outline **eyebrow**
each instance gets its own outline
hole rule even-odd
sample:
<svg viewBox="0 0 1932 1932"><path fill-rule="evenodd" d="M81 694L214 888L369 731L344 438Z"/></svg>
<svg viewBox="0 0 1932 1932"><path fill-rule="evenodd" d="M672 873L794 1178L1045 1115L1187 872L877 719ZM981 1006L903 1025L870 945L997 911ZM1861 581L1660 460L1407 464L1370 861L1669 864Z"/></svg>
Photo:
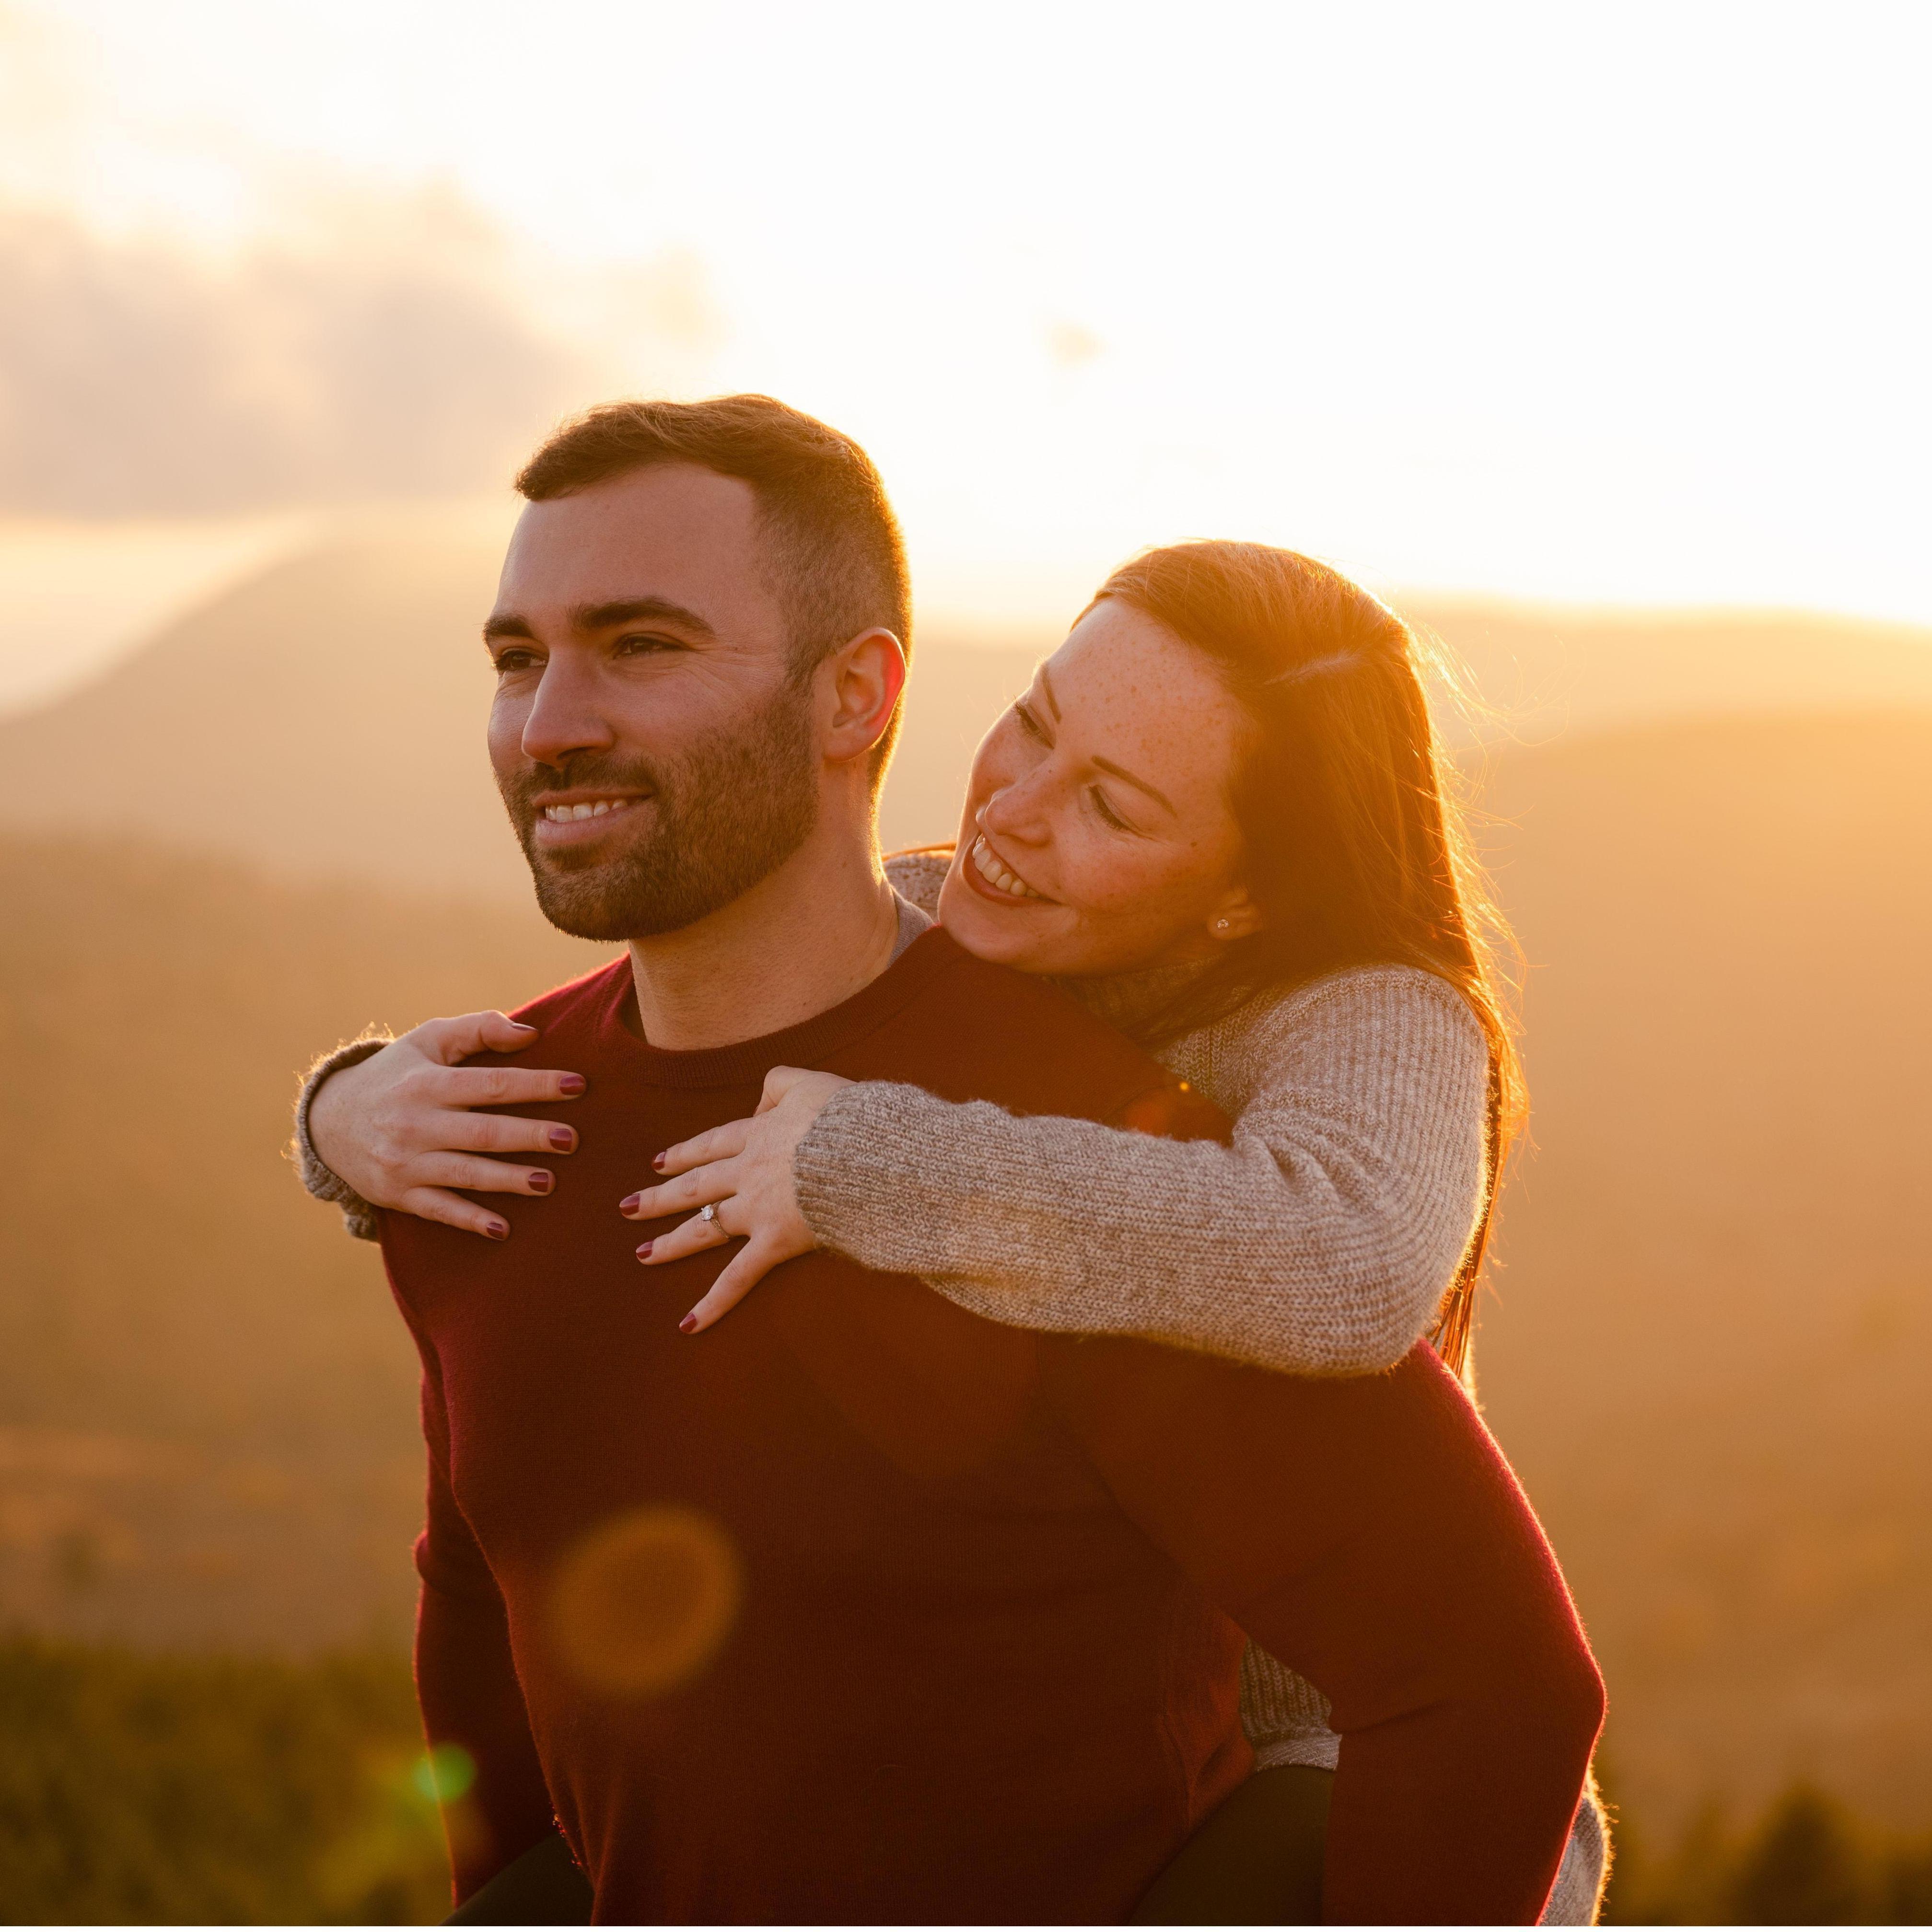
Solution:
<svg viewBox="0 0 1932 1932"><path fill-rule="evenodd" d="M656 622L670 624L704 640L715 641L717 634L710 623L699 614L668 599L656 596L645 596L576 606L570 614L571 628L580 634L593 633L628 622ZM536 634L528 620L514 612L493 613L484 624L482 635L486 644L507 638L536 641Z"/></svg>
<svg viewBox="0 0 1932 1932"><path fill-rule="evenodd" d="M1166 809L1170 815L1178 818L1180 814L1171 800L1156 788L1109 760L1096 756L1091 760L1094 766L1152 797ZM1060 712L1046 666L1043 662L1038 668L1038 675L1045 695L1057 722L1060 719Z"/></svg>
<svg viewBox="0 0 1932 1932"><path fill-rule="evenodd" d="M1094 765L1152 797L1166 809L1170 814L1178 818L1179 814L1173 803L1157 788L1107 759L1096 756L1091 760Z"/></svg>

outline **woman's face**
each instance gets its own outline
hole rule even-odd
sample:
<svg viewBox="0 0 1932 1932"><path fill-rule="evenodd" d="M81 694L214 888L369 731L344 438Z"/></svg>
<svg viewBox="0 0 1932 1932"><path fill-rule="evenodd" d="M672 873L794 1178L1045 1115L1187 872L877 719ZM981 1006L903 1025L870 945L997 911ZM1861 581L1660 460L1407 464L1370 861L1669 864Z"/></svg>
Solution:
<svg viewBox="0 0 1932 1932"><path fill-rule="evenodd" d="M1248 721L1204 659L1149 616L1112 599L1088 612L983 741L975 758L955 858L940 898L940 918L950 934L976 956L1028 971L1072 976L1099 975L1212 956L1217 944L1253 930L1259 919L1238 879L1241 843L1228 794Z"/></svg>

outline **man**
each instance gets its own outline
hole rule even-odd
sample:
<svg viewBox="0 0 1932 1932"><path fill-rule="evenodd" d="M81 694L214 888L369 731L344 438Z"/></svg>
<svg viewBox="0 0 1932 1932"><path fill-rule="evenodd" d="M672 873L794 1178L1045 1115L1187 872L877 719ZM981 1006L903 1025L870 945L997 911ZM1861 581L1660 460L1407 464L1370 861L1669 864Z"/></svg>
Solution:
<svg viewBox="0 0 1932 1932"><path fill-rule="evenodd" d="M546 914L567 932L626 943L628 957L532 1004L548 1056L589 1076L567 1191L503 1208L518 1239L494 1247L424 1220L383 1218L390 1277L422 1352L430 1474L417 1673L430 1737L469 1754L476 1782L451 1822L460 1898L558 1828L592 1882L600 1920L1118 1920L1249 1768L1236 1711L1244 1630L1322 1686L1345 1742L1329 1824L1325 1915L1370 1920L1533 1920L1556 1870L1602 1710L1599 1682L1535 1522L1463 1396L1424 1349L1386 1378L1302 1383L1139 1343L1042 1336L980 1322L921 1287L820 1252L787 1264L722 1329L688 1341L676 1327L729 1252L715 1249L641 1276L618 1204L658 1148L751 1111L774 1063L912 1082L948 1097L1118 1122L1166 1085L1160 1069L1046 986L974 960L896 902L879 872L872 816L904 675L906 579L896 527L871 464L848 440L764 398L596 410L538 452L486 636L499 675L490 752Z"/></svg>

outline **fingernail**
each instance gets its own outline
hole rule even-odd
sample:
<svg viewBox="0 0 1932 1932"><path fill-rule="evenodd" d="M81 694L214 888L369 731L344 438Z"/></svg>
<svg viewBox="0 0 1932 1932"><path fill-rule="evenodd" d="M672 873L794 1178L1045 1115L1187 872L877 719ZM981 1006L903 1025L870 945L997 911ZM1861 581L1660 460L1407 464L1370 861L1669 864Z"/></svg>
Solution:
<svg viewBox="0 0 1932 1932"><path fill-rule="evenodd" d="M538 1030L531 1024L512 1020L509 1023L518 1030L535 1032Z"/></svg>
<svg viewBox="0 0 1932 1932"><path fill-rule="evenodd" d="M636 1251L637 1258L641 1262L649 1259L654 1246L654 1240L647 1240L639 1246Z"/></svg>
<svg viewBox="0 0 1932 1932"><path fill-rule="evenodd" d="M640 1192L632 1193L620 1203L620 1214L629 1214L639 1205L643 1197Z"/></svg>
<svg viewBox="0 0 1932 1932"><path fill-rule="evenodd" d="M566 1126L557 1126L550 1129L548 1137L550 1145L560 1151L568 1152L574 1150L576 1138L574 1132Z"/></svg>
<svg viewBox="0 0 1932 1932"><path fill-rule="evenodd" d="M532 1192L538 1194L548 1193L554 1184L554 1177L548 1171L536 1170L530 1172L528 1177L527 1184Z"/></svg>
<svg viewBox="0 0 1932 1932"><path fill-rule="evenodd" d="M584 1076L573 1073L568 1073L562 1076L560 1083L561 1094L568 1096L574 1096L582 1094L587 1088L587 1081Z"/></svg>
<svg viewBox="0 0 1932 1932"><path fill-rule="evenodd" d="M687 1315L680 1324L680 1332L688 1334L694 1331L698 1324L698 1317L694 1312Z"/></svg>
<svg viewBox="0 0 1932 1932"><path fill-rule="evenodd" d="M660 1152L652 1156L651 1163L655 1171L662 1172L667 1156L665 1152Z"/></svg>
<svg viewBox="0 0 1932 1932"><path fill-rule="evenodd" d="M506 1239L510 1231L507 1223L501 1220L493 1220L486 1224L484 1232L491 1239L499 1240Z"/></svg>

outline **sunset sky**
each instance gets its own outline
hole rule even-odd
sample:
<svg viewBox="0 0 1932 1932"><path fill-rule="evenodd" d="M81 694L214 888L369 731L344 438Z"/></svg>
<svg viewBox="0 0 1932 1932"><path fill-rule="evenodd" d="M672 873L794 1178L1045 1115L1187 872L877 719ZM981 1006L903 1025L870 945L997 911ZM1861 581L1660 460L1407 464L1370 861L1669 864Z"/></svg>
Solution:
<svg viewBox="0 0 1932 1932"><path fill-rule="evenodd" d="M901 505L928 613L1037 622L1066 614L1122 554L1180 535L1247 535L1319 553L1380 583L1624 602L1802 604L1931 621L1932 122L1922 98L1932 13L1916 6L505 5L292 0L13 0L0 14L0 704L105 649L198 587L348 512L402 502L490 503L514 458L560 411L609 392L761 388L830 418L872 448Z"/></svg>

